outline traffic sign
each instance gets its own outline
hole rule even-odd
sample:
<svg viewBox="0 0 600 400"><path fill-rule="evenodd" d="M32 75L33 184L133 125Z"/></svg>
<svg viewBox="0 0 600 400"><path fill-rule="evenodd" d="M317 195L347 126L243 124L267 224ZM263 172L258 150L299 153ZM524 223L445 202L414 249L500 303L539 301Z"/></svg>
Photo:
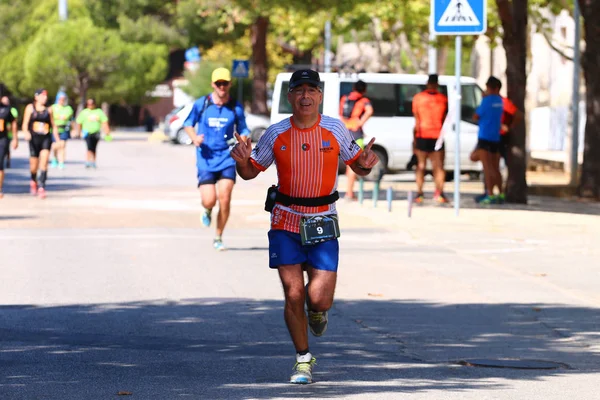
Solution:
<svg viewBox="0 0 600 400"><path fill-rule="evenodd" d="M248 78L249 74L249 60L233 60L232 73L232 77L243 78Z"/></svg>
<svg viewBox="0 0 600 400"><path fill-rule="evenodd" d="M431 13L433 20L433 32L437 35L476 35L485 33L487 29L487 0L431 0Z"/></svg>

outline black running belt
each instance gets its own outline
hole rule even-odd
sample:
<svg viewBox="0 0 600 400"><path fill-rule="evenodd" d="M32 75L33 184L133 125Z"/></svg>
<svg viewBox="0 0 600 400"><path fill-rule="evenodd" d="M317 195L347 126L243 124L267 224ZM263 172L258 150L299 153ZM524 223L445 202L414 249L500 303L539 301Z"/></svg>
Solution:
<svg viewBox="0 0 600 400"><path fill-rule="evenodd" d="M339 195L338 191L326 196L316 197L312 198L298 197L294 197L288 196L277 191L275 201L285 206L295 205L311 207L315 207L329 205L335 203L339 199Z"/></svg>

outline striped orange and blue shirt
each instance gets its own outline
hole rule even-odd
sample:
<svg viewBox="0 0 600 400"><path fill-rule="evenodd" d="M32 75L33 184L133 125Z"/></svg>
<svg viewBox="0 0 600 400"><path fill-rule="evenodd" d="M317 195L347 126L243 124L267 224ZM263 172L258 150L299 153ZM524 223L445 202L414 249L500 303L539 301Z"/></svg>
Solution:
<svg viewBox="0 0 600 400"><path fill-rule="evenodd" d="M342 121L321 114L316 124L306 129L301 129L294 125L292 118L286 119L270 126L259 140L251 155L251 161L260 171L264 171L275 161L278 177L278 190L283 194L294 197L307 197L312 198L330 195L337 190L338 162L339 157L348 165L352 164L359 156L362 151L353 139ZM284 230L299 233L300 218L304 215L317 215L332 214L336 211L335 204L313 207L292 205L287 207L277 203L271 214L271 228L275 230Z"/></svg>

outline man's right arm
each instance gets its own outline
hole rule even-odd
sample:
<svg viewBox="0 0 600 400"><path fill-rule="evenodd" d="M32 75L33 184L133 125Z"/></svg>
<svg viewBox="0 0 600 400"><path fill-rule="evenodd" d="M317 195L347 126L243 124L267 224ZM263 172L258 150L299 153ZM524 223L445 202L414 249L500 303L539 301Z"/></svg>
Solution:
<svg viewBox="0 0 600 400"><path fill-rule="evenodd" d="M195 129L195 126L198 122L200 112L199 105L200 101L196 101L193 106L191 111L184 122L183 126L186 133L190 138L195 145L198 146L200 145L198 135Z"/></svg>

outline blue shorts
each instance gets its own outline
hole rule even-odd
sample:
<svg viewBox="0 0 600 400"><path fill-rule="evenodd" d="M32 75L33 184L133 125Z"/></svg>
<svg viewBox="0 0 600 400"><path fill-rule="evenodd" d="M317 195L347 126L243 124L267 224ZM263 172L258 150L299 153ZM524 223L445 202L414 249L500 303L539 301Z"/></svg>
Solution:
<svg viewBox="0 0 600 400"><path fill-rule="evenodd" d="M217 181L223 179L229 179L235 182L237 177L235 164L222 170L217 172L198 170L197 173L198 183L198 187L202 185L209 184L216 184Z"/></svg>
<svg viewBox="0 0 600 400"><path fill-rule="evenodd" d="M66 130L68 131L60 132L59 131L59 136L60 140L65 141L70 139L70 131ZM52 143L56 142L55 141L54 135L52 135Z"/></svg>
<svg viewBox="0 0 600 400"><path fill-rule="evenodd" d="M277 268L283 265L306 264L316 269L337 272L339 260L339 244L337 239L331 240L313 245L302 246L300 234L282 230L271 230L268 232L269 244L269 268Z"/></svg>

